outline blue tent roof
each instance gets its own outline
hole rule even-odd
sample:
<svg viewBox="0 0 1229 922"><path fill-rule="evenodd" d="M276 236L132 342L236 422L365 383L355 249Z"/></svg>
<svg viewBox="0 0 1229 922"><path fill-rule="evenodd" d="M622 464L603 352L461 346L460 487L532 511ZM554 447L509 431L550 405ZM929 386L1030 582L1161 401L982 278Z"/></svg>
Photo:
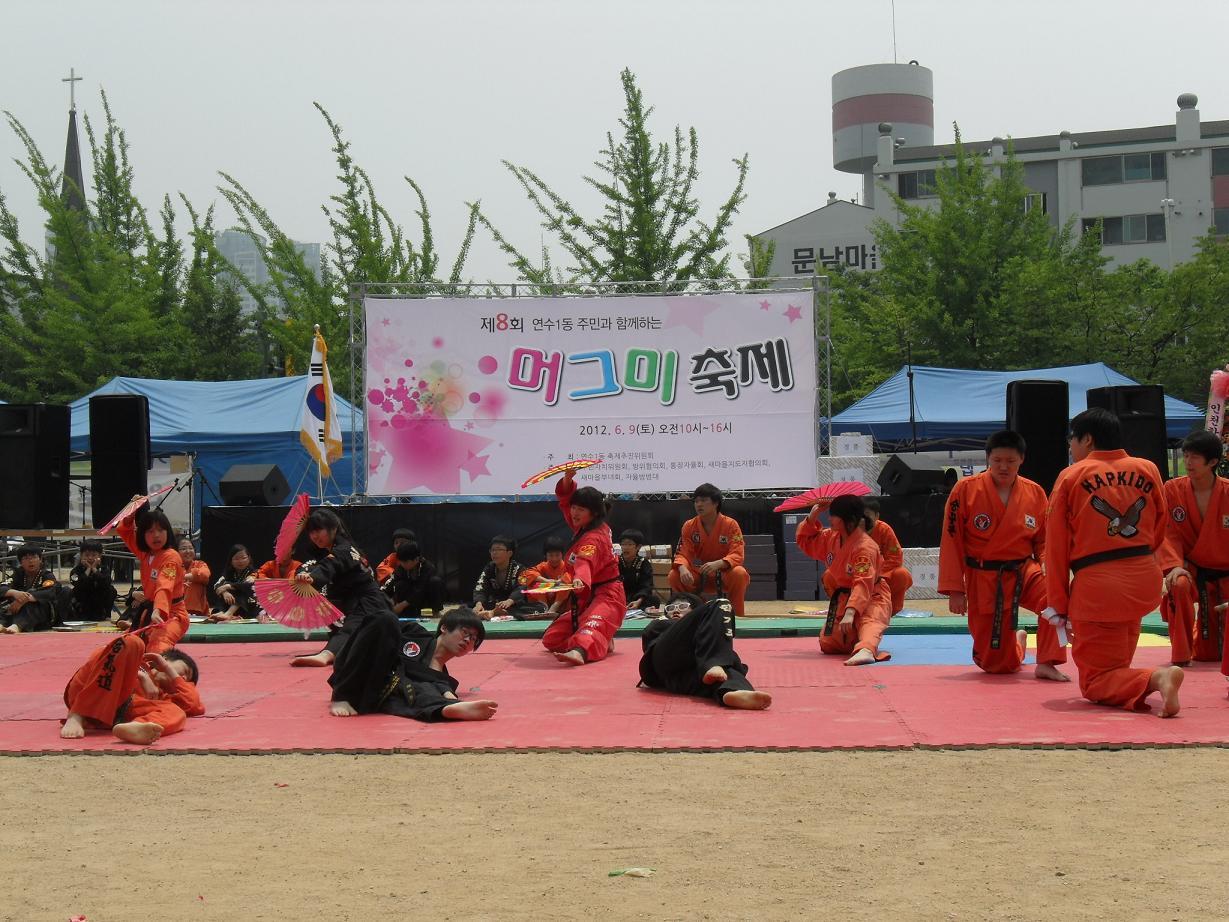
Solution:
<svg viewBox="0 0 1229 922"><path fill-rule="evenodd" d="M976 441L1005 426L1007 384L1014 380L1063 380L1069 383L1069 418L1087 408L1086 393L1090 388L1138 384L1103 363L1003 372L913 366L914 402L917 440L933 448L951 447L950 443ZM832 433L858 432L872 435L879 445L907 443L911 438L908 369L904 367L857 403L832 418ZM1205 417L1195 406L1167 396L1165 402L1168 437L1179 440Z"/></svg>
<svg viewBox="0 0 1229 922"><path fill-rule="evenodd" d="M71 405L71 450L89 452L89 397L102 395L141 394L149 400L151 447L154 456L185 453L195 454L194 468L203 474L213 490L197 490L197 503L214 504L221 502L216 496L218 482L232 464L277 463L293 489L302 482L306 491L315 493L314 473L307 484L306 473L315 466L299 441L300 416L307 376L236 381L206 382L167 381L122 377L115 378ZM362 434L362 418L345 399L335 397L345 450L343 457L332 465L332 485L326 485L326 496L331 499L351 494L350 432L355 427Z"/></svg>

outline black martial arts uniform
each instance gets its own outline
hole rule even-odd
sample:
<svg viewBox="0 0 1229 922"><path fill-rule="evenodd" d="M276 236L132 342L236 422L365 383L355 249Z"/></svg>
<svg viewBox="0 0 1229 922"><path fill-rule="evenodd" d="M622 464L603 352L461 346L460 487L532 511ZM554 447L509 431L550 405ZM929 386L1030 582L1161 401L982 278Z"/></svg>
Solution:
<svg viewBox="0 0 1229 922"><path fill-rule="evenodd" d="M397 566L381 587L394 605L404 602L408 604L400 614L405 617L418 617L424 608L428 608L437 616L442 612L444 601L444 585L433 564L424 558L419 558L418 566L412 571L408 571L403 567Z"/></svg>
<svg viewBox="0 0 1229 922"><path fill-rule="evenodd" d="M340 626L331 626L325 649L336 656L351 636L367 617L386 614L394 618L388 598L382 593L366 560L348 540L339 536L331 549L312 548L312 553L297 572L309 574L315 587L323 592L345 617Z"/></svg>
<svg viewBox="0 0 1229 922"><path fill-rule="evenodd" d="M107 566L103 562L92 573L80 562L70 571L69 580L71 587L70 612L73 620L101 621L110 619L117 596L117 592L113 585Z"/></svg>
<svg viewBox="0 0 1229 922"><path fill-rule="evenodd" d="M228 564L219 579L214 582L213 591L221 599L220 587L228 585L238 607L236 616L249 619L257 618L263 613L254 593L253 581L256 575L256 569L250 566L238 571Z"/></svg>
<svg viewBox="0 0 1229 922"><path fill-rule="evenodd" d="M654 592L652 566L647 559L637 556L629 565L622 555L618 556L619 573L624 587L628 609L643 609L660 606L663 600Z"/></svg>
<svg viewBox="0 0 1229 922"><path fill-rule="evenodd" d="M23 633L49 629L63 620L63 614L67 609L67 593L50 570L45 569L31 579L23 569L17 569L9 582L0 586L0 619L5 627L16 624ZM26 603L16 610L11 609L13 599L3 598L9 589L32 593L34 601Z"/></svg>
<svg viewBox="0 0 1229 922"><path fill-rule="evenodd" d="M496 566L493 562L487 564L480 575L474 589L474 607L480 606L489 611L498 603L510 599L514 604L505 612L519 620L533 619L547 610L547 606L543 603L526 600L522 593L518 578L524 569L517 561L512 560L506 572L501 579Z"/></svg>
<svg viewBox="0 0 1229 922"><path fill-rule="evenodd" d="M639 665L641 680L645 686L675 693L714 698L719 704L727 691L755 690L746 677L747 669L733 649L735 617L728 599L719 598L692 609L679 620L659 619L648 624L642 634L643 655ZM723 667L728 678L720 684L705 685L702 676L713 666Z"/></svg>

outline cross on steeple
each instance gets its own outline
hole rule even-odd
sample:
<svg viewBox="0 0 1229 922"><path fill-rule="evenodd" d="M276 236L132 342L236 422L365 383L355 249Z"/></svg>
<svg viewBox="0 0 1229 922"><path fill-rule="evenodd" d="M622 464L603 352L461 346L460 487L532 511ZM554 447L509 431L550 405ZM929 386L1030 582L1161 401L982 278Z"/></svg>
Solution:
<svg viewBox="0 0 1229 922"><path fill-rule="evenodd" d="M68 82L70 86L70 110L75 112L75 83L84 79L75 75L75 69L70 67L70 77L66 78L62 78L62 82Z"/></svg>

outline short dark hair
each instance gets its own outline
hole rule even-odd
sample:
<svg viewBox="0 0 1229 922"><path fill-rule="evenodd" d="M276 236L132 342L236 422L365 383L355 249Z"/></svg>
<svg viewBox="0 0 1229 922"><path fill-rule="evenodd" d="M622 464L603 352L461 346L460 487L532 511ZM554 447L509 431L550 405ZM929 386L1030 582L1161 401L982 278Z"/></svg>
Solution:
<svg viewBox="0 0 1229 922"><path fill-rule="evenodd" d="M602 492L591 486L578 488L569 499L572 506L579 506L591 512L592 518L591 527L603 521L611 510L611 503Z"/></svg>
<svg viewBox="0 0 1229 922"><path fill-rule="evenodd" d="M828 511L830 519L840 519L851 532L860 524L869 531L871 525L865 515L865 507L862 497L846 494L835 497Z"/></svg>
<svg viewBox="0 0 1229 922"><path fill-rule="evenodd" d="M563 553L567 551L568 543L558 536L550 536L545 539L543 545L544 553L549 553L553 551Z"/></svg>
<svg viewBox="0 0 1229 922"><path fill-rule="evenodd" d="M398 561L407 561L419 559L421 556L420 548L416 541L411 540L407 540L397 547L395 554Z"/></svg>
<svg viewBox="0 0 1229 922"><path fill-rule="evenodd" d="M879 497L870 495L861 497L863 504L864 510L868 512L872 512L878 515L881 507Z"/></svg>
<svg viewBox="0 0 1229 922"><path fill-rule="evenodd" d="M164 548L175 548L177 544L176 534L166 514L160 508L152 509L145 506L138 514L136 518L136 542L139 549L148 553L150 549L145 542L145 533L150 527L159 526L167 532L167 538Z"/></svg>
<svg viewBox="0 0 1229 922"><path fill-rule="evenodd" d="M80 549L80 553L91 552L103 553L103 544L97 540L87 539L81 542Z"/></svg>
<svg viewBox="0 0 1229 922"><path fill-rule="evenodd" d="M1008 449L1017 451L1022 457L1026 455L1026 442L1023 436L1014 430L1004 429L992 433L987 439L985 445L985 453L987 457L996 449Z"/></svg>
<svg viewBox="0 0 1229 922"><path fill-rule="evenodd" d="M167 662L183 662L187 664L190 670L188 680L194 685L199 683L199 669L196 662L191 656L177 648L173 648L161 654Z"/></svg>
<svg viewBox="0 0 1229 922"><path fill-rule="evenodd" d="M18 561L31 556L43 557L43 549L38 545L28 543L20 546L16 552L16 556Z"/></svg>
<svg viewBox="0 0 1229 922"><path fill-rule="evenodd" d="M646 540L644 534L640 531L636 529L625 529L620 535L618 540L621 542L626 540L631 541L639 547L644 545Z"/></svg>
<svg viewBox="0 0 1229 922"><path fill-rule="evenodd" d="M1079 439L1087 435L1091 436L1095 450L1107 451L1120 449L1122 445L1121 423L1118 417L1106 408L1094 407L1085 410L1072 419L1070 429L1072 437Z"/></svg>
<svg viewBox="0 0 1229 922"><path fill-rule="evenodd" d="M517 543L516 539L505 535L496 535L489 542L489 546L502 545L511 553L515 553L517 549Z"/></svg>
<svg viewBox="0 0 1229 922"><path fill-rule="evenodd" d="M443 614L437 629L437 634L464 628L472 629L478 635L474 645L475 650L480 647L485 638L485 629L483 621L472 608L463 606L451 609Z"/></svg>
<svg viewBox="0 0 1229 922"><path fill-rule="evenodd" d="M1208 462L1218 462L1224 458L1224 446L1220 438L1210 431L1206 430L1200 430L1189 434L1183 441L1180 449L1184 452L1189 452L1200 455Z"/></svg>
<svg viewBox="0 0 1229 922"><path fill-rule="evenodd" d="M720 489L710 483L703 483L694 490L692 495L692 499L705 498L712 500L719 511L723 502L723 495Z"/></svg>
<svg viewBox="0 0 1229 922"><path fill-rule="evenodd" d="M392 540L394 543L399 539L404 539L413 542L417 542L417 537L415 532L408 528L397 528L392 533Z"/></svg>

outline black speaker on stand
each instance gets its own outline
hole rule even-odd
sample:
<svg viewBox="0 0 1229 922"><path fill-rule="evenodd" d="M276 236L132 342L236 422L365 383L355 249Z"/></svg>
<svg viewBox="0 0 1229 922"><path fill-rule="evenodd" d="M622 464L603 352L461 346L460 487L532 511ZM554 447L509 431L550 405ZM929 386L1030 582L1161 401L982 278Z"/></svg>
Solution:
<svg viewBox="0 0 1229 922"><path fill-rule="evenodd" d="M118 394L92 397L89 402L91 469L91 513L95 527L106 523L129 502L133 495L148 493L148 474L151 459L148 399L144 395Z"/></svg>
<svg viewBox="0 0 1229 922"><path fill-rule="evenodd" d="M947 493L954 487L959 477L950 464L921 459L914 455L892 455L884 465L877 480L883 495L898 496L933 493Z"/></svg>
<svg viewBox="0 0 1229 922"><path fill-rule="evenodd" d="M1026 442L1026 455L1019 474L1038 483L1049 493L1058 475L1069 464L1069 451L1067 441L1069 417L1069 387L1066 381L1044 380L1016 380L1008 383L1006 394L1006 414L1007 428L1020 434Z"/></svg>
<svg viewBox="0 0 1229 922"><path fill-rule="evenodd" d="M1109 410L1118 416L1121 424L1123 447L1129 455L1148 459L1156 463L1163 481L1170 478L1163 388L1158 385L1128 385L1088 389L1087 394L1088 408L1099 407Z"/></svg>
<svg viewBox="0 0 1229 922"><path fill-rule="evenodd" d="M63 529L68 527L69 511L69 459L70 407L42 404L0 404L0 526L12 529Z"/></svg>
<svg viewBox="0 0 1229 922"><path fill-rule="evenodd" d="M219 486L222 502L229 506L279 506L291 492L287 479L276 464L241 464L230 467L222 477Z"/></svg>

